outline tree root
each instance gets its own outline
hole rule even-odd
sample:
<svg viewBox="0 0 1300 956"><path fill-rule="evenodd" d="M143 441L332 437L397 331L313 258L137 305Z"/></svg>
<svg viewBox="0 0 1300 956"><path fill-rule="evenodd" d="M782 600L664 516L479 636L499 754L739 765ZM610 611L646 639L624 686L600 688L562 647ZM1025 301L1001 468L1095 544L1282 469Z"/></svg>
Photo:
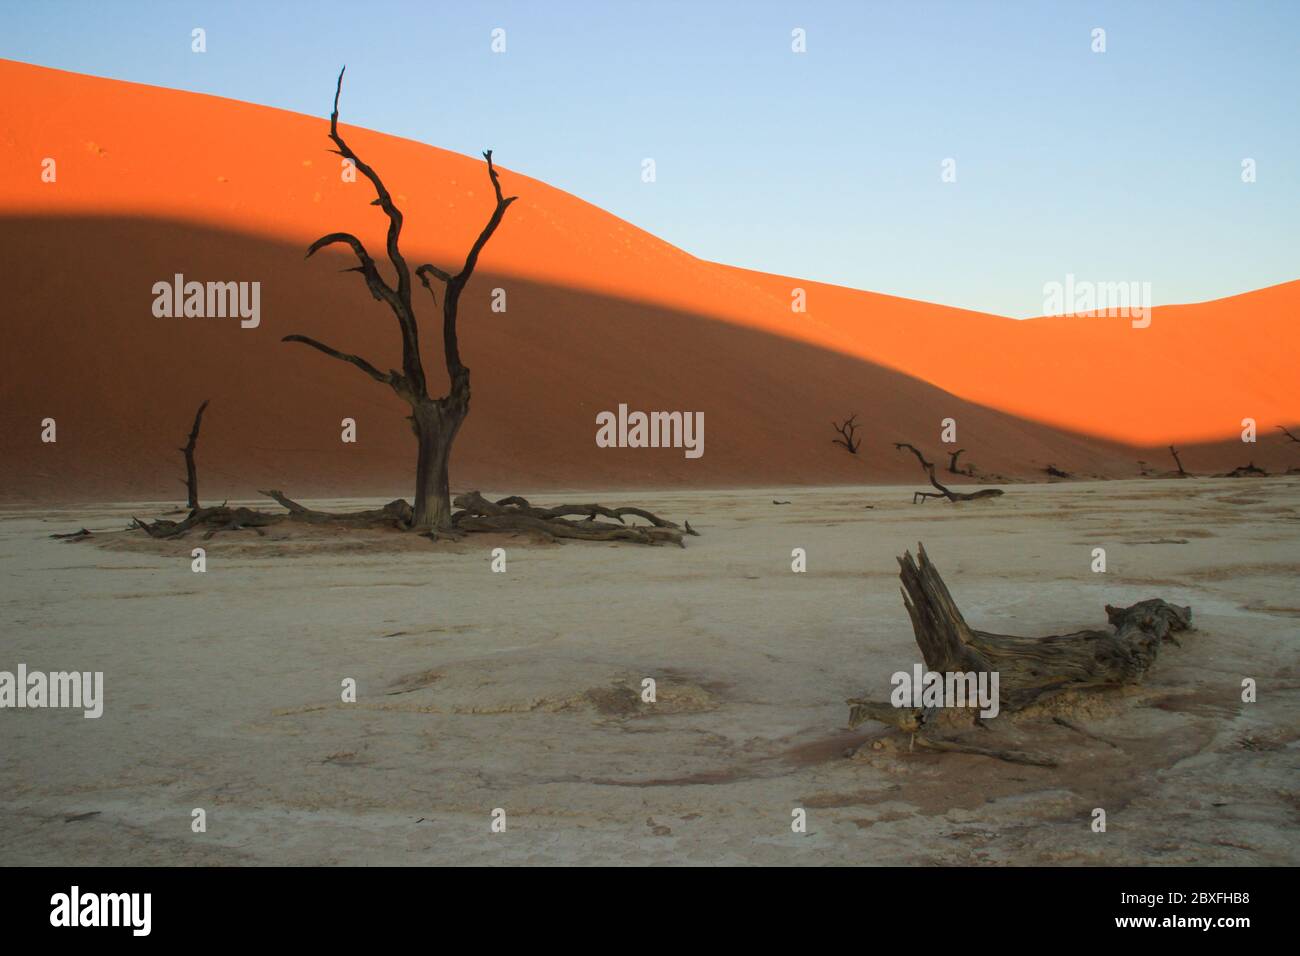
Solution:
<svg viewBox="0 0 1300 956"><path fill-rule="evenodd" d="M549 541L565 538L588 540L621 540L653 545L668 542L684 547L683 537L698 534L687 522L683 527L638 507L609 508L598 504L562 505L550 508L533 507L526 499L514 495L492 503L475 491L456 497L455 504L460 510L452 515L451 526L426 533L431 540L461 539L471 532L515 531L530 532ZM193 509L183 521L134 519L134 525L156 540L179 538L197 529L206 529L205 539L224 531L251 530L263 536L265 527L285 521L358 529L371 528L411 529L415 512L407 501L399 498L379 509L345 513L322 512L305 506L276 490L260 491L287 510L283 515L244 508L214 507ZM649 525L630 525L624 520L628 515L645 519ZM90 534L79 532L64 537L79 539ZM596 520L606 517L619 523ZM582 516L582 521L571 520L572 516Z"/></svg>
<svg viewBox="0 0 1300 956"><path fill-rule="evenodd" d="M451 517L452 529L456 531L519 531L535 533L549 540L564 538L587 540L622 540L651 545L669 542L685 548L684 535L699 535L687 522L683 528L644 509L633 507L610 508L597 504L569 504L548 508L535 507L522 497L512 496L492 502L475 491L456 496L453 503L459 509ZM639 517L649 522L649 526L627 524L625 516ZM599 517L613 519L616 523L595 520ZM583 516L583 521L570 520L574 516Z"/></svg>

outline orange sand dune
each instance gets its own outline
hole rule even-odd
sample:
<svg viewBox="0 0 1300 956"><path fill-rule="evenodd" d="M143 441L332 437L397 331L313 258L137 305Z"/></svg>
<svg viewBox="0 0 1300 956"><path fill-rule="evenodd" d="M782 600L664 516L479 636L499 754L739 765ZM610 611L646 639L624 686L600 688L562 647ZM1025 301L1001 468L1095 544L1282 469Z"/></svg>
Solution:
<svg viewBox="0 0 1300 956"><path fill-rule="evenodd" d="M1119 318L1038 319L1024 322L703 262L583 201L511 170L500 155L504 188L520 197L485 253L463 306L463 350L474 373L474 406L453 461L454 484L504 487L858 482L907 479L917 474L887 443L905 437L938 451L939 419L957 417L960 443L979 467L1006 475L1036 475L1046 463L1089 474L1131 475L1138 457L1163 467L1165 460L1131 446L1204 442L1183 458L1193 471L1224 468L1253 459L1273 471L1294 459L1271 428L1300 420L1300 393L1293 384L1300 282L1200 305L1158 308L1147 330ZM6 279L0 417L6 495L149 494L169 490L178 445L199 398L214 400L199 450L206 483L224 496L278 483L300 494L331 489L406 492L414 449L397 400L355 370L279 338L300 331L389 368L398 361L394 320L335 254L302 259L304 246L327 231L352 230L382 259L384 218L371 206L369 184L343 182L324 118L0 61L0 81L9 92L0 128L0 212ZM380 172L407 216L402 243L409 262L456 266L489 211L490 190L482 161L345 125L348 142ZM687 462L679 451L595 448L595 412L630 407L706 412L705 457ZM235 320L156 318L151 286L177 273L189 279L262 282L262 325L241 330ZM856 410L867 444L856 459L831 444L829 420ZM1235 437L1247 415L1260 421L1261 445L1243 447ZM41 445L38 422L48 416L59 421L59 443ZM358 419L358 445L339 444L340 418ZM507 314L487 307L494 287L508 290ZM806 315L789 308L795 286L809 294ZM40 178L46 156L57 162L57 182ZM426 366L440 368L436 346L427 346Z"/></svg>

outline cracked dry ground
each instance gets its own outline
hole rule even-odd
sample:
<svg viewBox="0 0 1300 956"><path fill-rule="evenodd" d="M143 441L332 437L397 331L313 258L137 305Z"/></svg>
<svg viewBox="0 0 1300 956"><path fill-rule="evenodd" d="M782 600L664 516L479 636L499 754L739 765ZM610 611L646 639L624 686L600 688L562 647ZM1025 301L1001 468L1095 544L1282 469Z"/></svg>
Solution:
<svg viewBox="0 0 1300 956"><path fill-rule="evenodd" d="M911 506L911 487L670 493L646 496L646 506L701 527L686 550L484 536L448 545L374 532L328 535L287 527L209 540L207 573L190 572L190 541L159 543L123 533L71 544L48 539L49 532L124 527L132 508L6 512L0 522L0 668L103 670L106 704L101 720L54 710L0 712L0 855L6 863L782 863L797 864L1142 863L1293 864L1300 862L1297 779L1300 480L1268 479L1015 484L997 501ZM1056 757L1057 768L1014 765L976 756L873 749L880 725L846 731L848 696L888 697L889 675L918 659L899 593L895 557L922 540L973 626L1031 636L1105 625L1103 606L1157 597L1192 606L1197 629L1164 651L1143 686L1089 698L1068 697L996 726L1002 741ZM489 551L506 547L508 572L491 573ZM1258 680L1258 703L1241 702L1241 678ZM790 573L793 547L807 550L808 573ZM1096 546L1107 548L1107 573L1088 570ZM807 834L790 831L793 808L807 810ZM190 832L194 807L207 810L207 833ZM340 701L342 679L356 679L358 702ZM506 810L506 833L489 832L492 809ZM1095 807L1107 810L1107 833L1089 828ZM656 680L656 703L642 702L644 678Z"/></svg>

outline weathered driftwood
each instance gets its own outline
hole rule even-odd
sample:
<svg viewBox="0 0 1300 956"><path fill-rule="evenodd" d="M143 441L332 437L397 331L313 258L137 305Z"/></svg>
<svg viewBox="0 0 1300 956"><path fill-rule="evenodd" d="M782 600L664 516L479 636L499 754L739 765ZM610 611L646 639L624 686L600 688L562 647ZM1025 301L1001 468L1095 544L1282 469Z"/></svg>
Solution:
<svg viewBox="0 0 1300 956"><path fill-rule="evenodd" d="M231 508L223 505L196 509L180 522L161 518L151 523L135 517L135 526L144 531L153 539L167 539L183 537L193 530L206 527L205 540L222 531L254 530L259 536L264 534L263 527L276 523L287 516L268 514L243 507Z"/></svg>
<svg viewBox="0 0 1300 956"><path fill-rule="evenodd" d="M318 524L336 523L353 527L392 527L404 531L411 526L414 514L412 506L405 499L395 499L379 509L340 513L323 512L308 508L284 495L281 491L272 489L258 493L274 500L289 512L288 519Z"/></svg>
<svg viewBox="0 0 1300 956"><path fill-rule="evenodd" d="M406 500L396 500L380 509L338 514L317 511L307 508L276 490L260 492L285 507L287 514L261 512L244 507L233 508L222 506L195 509L182 521L158 520L151 523L135 517L135 525L154 539L179 538L198 528L206 529L205 540L222 531L250 530L264 536L263 528L286 520L320 524L331 523L354 528L376 527L409 528L413 512Z"/></svg>
<svg viewBox="0 0 1300 956"><path fill-rule="evenodd" d="M998 672L1000 713L1011 713L1065 690L1100 689L1140 682L1155 660L1164 641L1179 643L1176 634L1190 628L1191 609L1151 598L1125 608L1105 607L1112 630L1088 630L1039 638L1011 636L973 629L967 623L922 546L916 560L909 552L899 559L903 598L927 671L942 673ZM849 700L851 728L872 719L921 737L934 728L938 715L934 709L895 707L889 703L858 698Z"/></svg>
<svg viewBox="0 0 1300 956"><path fill-rule="evenodd" d="M452 529L458 531L494 531L511 530L535 533L547 539L570 538L589 540L622 540L651 545L667 542L685 547L683 536L699 534L686 522L683 528L644 509L633 507L610 508L597 504L562 505L550 508L535 507L523 497L513 496L492 502L476 491L456 496L453 502L457 510L451 517ZM628 525L624 520L624 516L636 516L650 522L649 526ZM618 522L598 521L598 517L610 518ZM583 516L583 521L572 521L571 516Z"/></svg>
<svg viewBox="0 0 1300 956"><path fill-rule="evenodd" d="M918 491L914 493L913 503L922 503L928 498L944 498L953 503L999 496L1004 494L1002 489L992 488L984 489L971 493L955 492L940 483L936 477L934 463L927 460L915 446L904 442L895 442L895 448L899 450L908 450L913 453L927 474L931 485L937 489L938 493ZM955 456L950 464L955 464Z"/></svg>

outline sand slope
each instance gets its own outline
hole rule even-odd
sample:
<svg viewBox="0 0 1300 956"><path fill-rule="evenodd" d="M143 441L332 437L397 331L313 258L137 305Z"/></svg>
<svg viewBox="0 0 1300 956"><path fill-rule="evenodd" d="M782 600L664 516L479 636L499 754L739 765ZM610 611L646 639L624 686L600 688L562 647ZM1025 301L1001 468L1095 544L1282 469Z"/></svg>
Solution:
<svg viewBox="0 0 1300 956"><path fill-rule="evenodd" d="M1046 464L1089 475L1130 476L1139 457L1166 468L1168 453L1126 446L1181 443L1190 469L1216 472L1250 460L1279 471L1297 460L1272 426L1300 420L1293 370L1300 282L1206 304L1158 309L1149 329L1132 330L1127 319L1045 319L1023 322L703 262L569 194L512 171L502 155L505 188L521 197L485 254L462 309L464 354L475 375L473 408L453 461L454 484L530 487L851 483L909 479L917 469L888 445L901 437L938 451L939 421L954 416L967 459L988 472L1038 477ZM14 93L0 123L0 257L6 264L5 349L0 356L0 475L8 498L145 497L175 493L179 444L200 399L213 402L200 447L201 479L214 496L243 495L272 483L300 493L407 494L414 449L400 403L356 371L279 338L300 331L389 368L399 357L394 322L337 255L302 261L304 246L327 231L354 230L379 254L384 224L364 183L345 184L327 147L326 120L214 98L0 61L0 81ZM407 215L402 245L411 263L457 264L488 213L488 188L482 161L369 131L348 129L349 142L380 171ZM634 408L705 411L706 454L690 462L678 451L596 449L594 416L622 402ZM261 327L241 330L234 319L156 319L151 286L180 272L190 279L261 282ZM866 445L857 459L832 445L829 421L857 411ZM1259 420L1263 444L1244 449L1235 438L1242 416ZM439 368L432 308L426 306L426 365ZM340 444L339 421L357 419L360 442ZM59 443L40 444L40 420L59 422ZM793 287L808 291L808 314L790 312ZM493 288L508 292L506 314L488 310ZM42 158L57 159L58 182L41 182Z"/></svg>

